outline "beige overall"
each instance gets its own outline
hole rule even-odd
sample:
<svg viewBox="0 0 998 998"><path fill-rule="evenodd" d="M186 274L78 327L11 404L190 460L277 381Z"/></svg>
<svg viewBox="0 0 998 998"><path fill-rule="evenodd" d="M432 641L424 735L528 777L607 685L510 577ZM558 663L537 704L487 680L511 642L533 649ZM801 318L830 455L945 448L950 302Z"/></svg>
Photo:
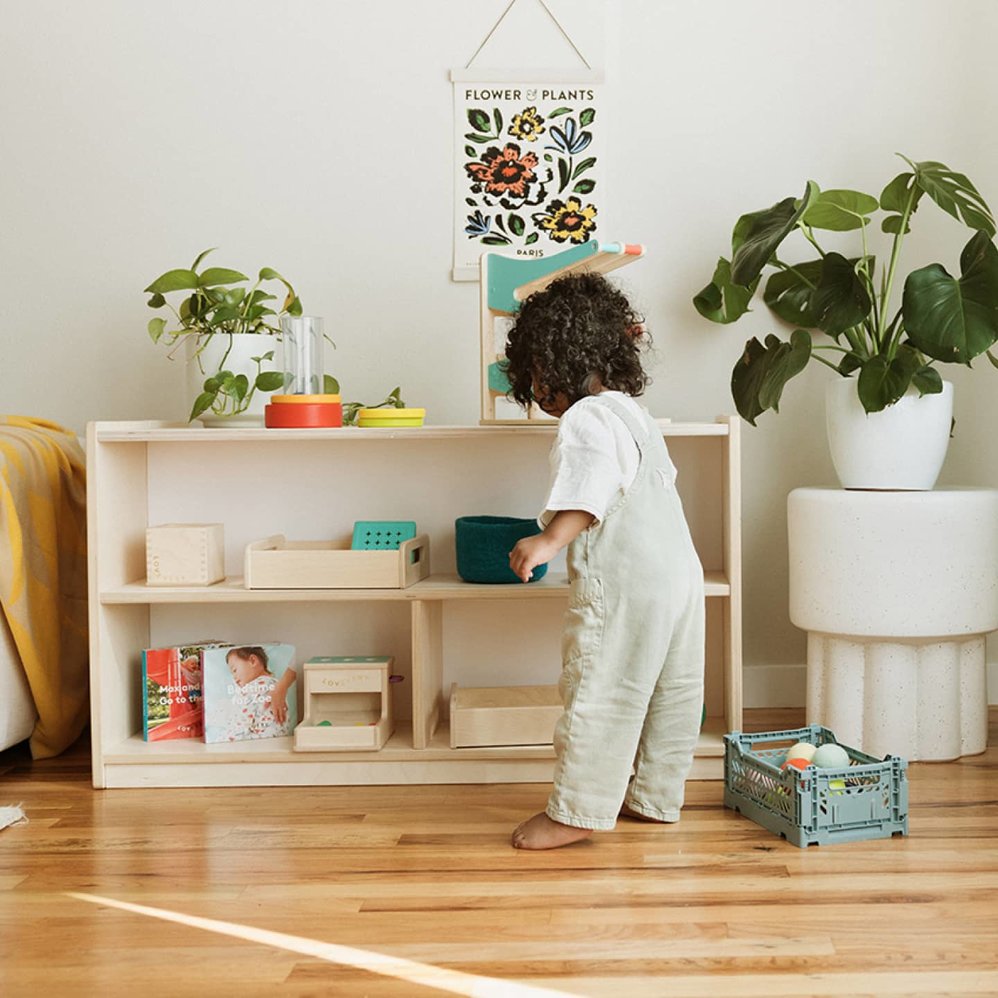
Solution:
<svg viewBox="0 0 998 998"><path fill-rule="evenodd" d="M650 418L641 422L613 398L597 397L627 424L641 455L634 482L601 521L579 535L568 548L570 598L564 626L560 688L565 710L555 729L554 742L557 755L553 790L545 811L550 818L570 826L601 830L613 828L623 801L632 810L661 821L678 821L699 730L703 697L704 649L704 597L703 574L674 484L675 471L658 427Z"/></svg>

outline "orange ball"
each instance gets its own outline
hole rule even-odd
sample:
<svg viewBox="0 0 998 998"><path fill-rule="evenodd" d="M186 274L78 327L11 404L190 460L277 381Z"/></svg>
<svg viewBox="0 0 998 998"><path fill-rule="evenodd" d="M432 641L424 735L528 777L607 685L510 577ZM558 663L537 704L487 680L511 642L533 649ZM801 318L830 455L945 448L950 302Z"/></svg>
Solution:
<svg viewBox="0 0 998 998"><path fill-rule="evenodd" d="M785 769L789 767L793 767L802 771L812 764L809 760L802 758L794 758L786 760L782 765L780 769Z"/></svg>

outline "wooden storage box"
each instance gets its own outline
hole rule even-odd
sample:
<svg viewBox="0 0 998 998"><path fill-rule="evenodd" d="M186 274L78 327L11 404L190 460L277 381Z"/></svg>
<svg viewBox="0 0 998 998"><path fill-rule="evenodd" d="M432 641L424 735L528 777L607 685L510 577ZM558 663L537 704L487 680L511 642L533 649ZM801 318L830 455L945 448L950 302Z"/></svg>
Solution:
<svg viewBox="0 0 998 998"><path fill-rule="evenodd" d="M394 722L390 680L393 657L323 657L310 659L304 666L304 718L294 731L294 748L298 751L327 751L380 750L394 731Z"/></svg>
<svg viewBox="0 0 998 998"><path fill-rule="evenodd" d="M490 688L460 688L455 684L451 686L450 705L450 748L552 744L554 727L562 712L562 703L556 686L521 686Z"/></svg>
<svg viewBox="0 0 998 998"><path fill-rule="evenodd" d="M423 534L402 543L397 550L350 550L349 542L315 541L288 542L282 534L248 544L245 552L244 583L247 589L332 589L383 588L404 589L429 575L429 537Z"/></svg>
<svg viewBox="0 0 998 998"><path fill-rule="evenodd" d="M152 586L208 586L224 579L224 528L222 523L186 523L151 526L146 529L146 584Z"/></svg>

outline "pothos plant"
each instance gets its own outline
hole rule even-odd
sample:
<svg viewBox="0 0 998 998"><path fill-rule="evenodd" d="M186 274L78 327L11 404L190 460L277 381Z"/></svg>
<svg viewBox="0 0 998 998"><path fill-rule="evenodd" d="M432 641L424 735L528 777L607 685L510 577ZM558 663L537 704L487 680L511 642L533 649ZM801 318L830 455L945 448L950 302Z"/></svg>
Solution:
<svg viewBox="0 0 998 998"><path fill-rule="evenodd" d="M273 392L285 386L286 376L282 371L262 370L262 365L273 360L275 349L263 349L268 342L262 339L260 356L251 357L257 368L252 380L246 374L233 372L226 367L235 334L254 334L279 338L281 315L302 315L301 301L291 284L273 268L262 268L254 285L248 290L240 285L250 280L248 276L232 269L216 267L197 270L210 249L199 254L189 269L176 269L164 273L144 290L151 295L148 304L153 309L169 308L176 322L160 316L150 319L147 329L152 341L176 348L189 336L197 336L194 356L203 374L208 375L190 413L189 420L194 420L209 410L220 416L233 416L247 410L256 392ZM399 386L382 401L373 405L353 401L344 405L344 425L355 425L360 408L405 407ZM203 362L204 351L213 336L227 337L226 348L215 371L206 371ZM261 283L277 281L286 289L280 309L271 307L278 297L260 288ZM339 394L340 388L337 378L325 373L323 391L329 394ZM178 308L166 300L165 294L186 292Z"/></svg>
<svg viewBox="0 0 998 998"><path fill-rule="evenodd" d="M777 317L796 327L785 340L771 333L761 342L750 338L732 373L731 390L739 414L751 424L767 409L778 410L784 386L814 359L846 377L855 375L859 399L867 413L886 409L913 388L921 395L939 393L944 385L935 363L966 363L985 353L996 368L998 359L992 349L998 339L998 251L992 241L996 220L970 179L935 161L914 162L901 155L909 169L894 177L877 197L853 190L825 190L810 180L801 198L789 197L766 209L741 216L733 227L731 259L720 258L710 283L692 300L700 314L717 323L733 323L745 313L769 267L762 300ZM900 250L924 195L974 232L960 255L961 276L955 278L938 262L910 272L904 280L900 303L891 302L898 283ZM859 232L857 251L849 256L820 247L815 230ZM869 233L876 211L884 212L879 230L891 237L886 265L877 266ZM783 255L783 243L794 234L818 256L790 263ZM819 342L817 334L825 334L830 342Z"/></svg>
<svg viewBox="0 0 998 998"><path fill-rule="evenodd" d="M198 272L198 268L210 249L199 254L190 268L169 270L144 289L151 295L147 304L154 309L169 308L174 320L160 316L150 319L147 328L152 341L174 347L193 335L196 345L194 356L202 371L207 377L190 413L189 420L193 420L209 410L220 416L233 416L248 409L256 391L271 392L283 387L283 372L261 369L263 364L273 360L275 349L268 349L268 339L261 339L260 355L252 358L257 367L253 378L230 370L226 367L235 334L256 334L267 337L280 337L279 319L283 314L302 315L302 303L291 284L273 268L261 268L256 282L248 290L242 285L251 279L240 271L219 267L210 267ZM208 343L216 336L227 337L226 348L215 370L207 372L203 364L203 355ZM286 291L280 308L271 307L278 297L262 289L260 284L277 281ZM173 292L183 292L185 296L177 308L164 297Z"/></svg>

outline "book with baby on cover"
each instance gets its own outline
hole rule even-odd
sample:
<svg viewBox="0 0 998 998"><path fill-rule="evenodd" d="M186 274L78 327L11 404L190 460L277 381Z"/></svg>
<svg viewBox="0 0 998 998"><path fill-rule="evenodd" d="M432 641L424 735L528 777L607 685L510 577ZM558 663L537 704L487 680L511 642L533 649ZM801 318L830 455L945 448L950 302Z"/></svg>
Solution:
<svg viewBox="0 0 998 998"><path fill-rule="evenodd" d="M143 738L147 741L203 737L203 725L201 654L204 648L222 644L217 641L202 641L180 646L143 650L142 660L143 678Z"/></svg>
<svg viewBox="0 0 998 998"><path fill-rule="evenodd" d="M254 645L233 645L205 648L202 654L202 670L204 679L205 743L213 743L272 738L291 735L298 721L296 673L294 666L295 646L283 643L266 643Z"/></svg>

